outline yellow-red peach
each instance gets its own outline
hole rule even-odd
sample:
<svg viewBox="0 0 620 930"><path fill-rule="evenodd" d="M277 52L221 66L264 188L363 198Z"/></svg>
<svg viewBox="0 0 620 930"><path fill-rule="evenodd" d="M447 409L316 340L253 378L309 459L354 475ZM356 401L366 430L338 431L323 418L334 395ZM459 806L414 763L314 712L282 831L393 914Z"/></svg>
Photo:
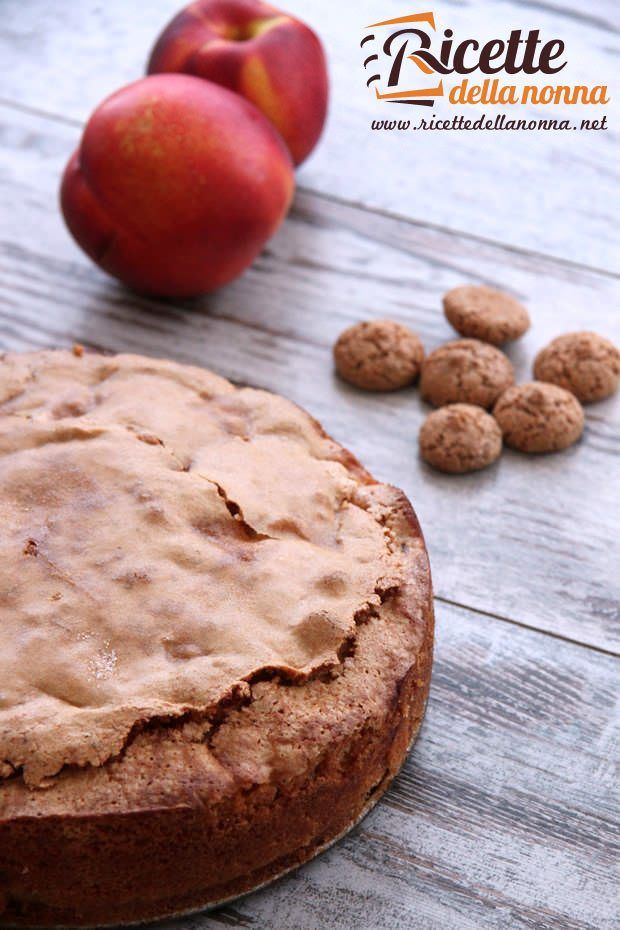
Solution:
<svg viewBox="0 0 620 930"><path fill-rule="evenodd" d="M217 288L239 275L254 259L286 214L295 187L291 156L278 133L254 105L219 85L186 75L168 74L144 78L119 90L102 102L89 119L78 148L66 167L61 186L61 207L67 224L76 241L100 267L139 292L171 297L190 297Z"/></svg>
<svg viewBox="0 0 620 930"><path fill-rule="evenodd" d="M307 25L259 0L197 0L176 15L157 39L148 63L148 73L181 72L201 77L223 85L243 96L254 104L271 120L287 143L295 164L302 162L317 144L325 121L328 96L328 79L324 53L319 39Z"/></svg>

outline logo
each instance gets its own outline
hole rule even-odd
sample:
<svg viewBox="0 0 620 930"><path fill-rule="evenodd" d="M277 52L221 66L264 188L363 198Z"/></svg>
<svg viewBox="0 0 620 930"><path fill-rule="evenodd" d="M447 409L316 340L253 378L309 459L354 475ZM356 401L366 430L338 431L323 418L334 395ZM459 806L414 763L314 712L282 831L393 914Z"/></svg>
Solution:
<svg viewBox="0 0 620 930"><path fill-rule="evenodd" d="M539 29L513 29L504 37L484 39L477 37L457 37L450 27L439 33L434 12L420 12L381 21L368 25L360 44L365 56L363 63L366 75L366 84L378 102L430 108L443 99L447 105L507 105L608 104L607 85L577 85L561 82L556 78L568 65L564 40L557 38L543 38Z"/></svg>
<svg viewBox="0 0 620 930"><path fill-rule="evenodd" d="M374 86L375 93L378 100L394 103L432 107L436 98L444 95L442 79L430 86L400 88L401 80L407 75L407 83L412 83L419 75L409 73L402 68L405 61L411 62L425 75L432 75L436 72L426 59L426 54L430 48L431 41L427 31L409 24L423 23L434 32L436 26L433 12L408 15L371 24L367 30L377 30L387 27L407 25L403 28L388 32L387 37L377 46L379 33L371 32L362 39L360 46L364 49L371 50L364 62L364 68L368 69L371 64L374 71L366 81L368 87ZM383 68L387 73L386 78L382 74ZM408 54L410 46L415 49ZM372 51L375 45L379 51Z"/></svg>

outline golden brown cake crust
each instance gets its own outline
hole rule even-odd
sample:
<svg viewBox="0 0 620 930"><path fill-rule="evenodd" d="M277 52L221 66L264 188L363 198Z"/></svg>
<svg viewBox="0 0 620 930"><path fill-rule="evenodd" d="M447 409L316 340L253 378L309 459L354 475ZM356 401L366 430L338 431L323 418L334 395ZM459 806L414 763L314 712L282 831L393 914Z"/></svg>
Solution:
<svg viewBox="0 0 620 930"><path fill-rule="evenodd" d="M441 346L428 355L423 364L420 385L422 397L436 407L454 403L471 404L487 408L491 407L501 393L514 383L514 368L506 355L494 346L476 339L463 339L449 342Z"/></svg>
<svg viewBox="0 0 620 930"><path fill-rule="evenodd" d="M572 392L583 404L604 399L617 391L620 380L620 353L614 344L605 338L593 332L582 331L569 333L559 336L537 354L534 364L534 374L537 380L552 383Z"/></svg>
<svg viewBox="0 0 620 930"><path fill-rule="evenodd" d="M513 386L501 395L494 407L493 414L501 429L504 441L509 446L522 452L543 453L563 450L577 441L583 432L585 418L583 409L575 396L567 390L550 383L534 381Z"/></svg>
<svg viewBox="0 0 620 930"><path fill-rule="evenodd" d="M484 285L461 285L444 294L443 303L445 316L450 323L461 335L485 341L496 346L520 337L529 329L530 319L527 310L511 295Z"/></svg>
<svg viewBox="0 0 620 930"><path fill-rule="evenodd" d="M432 602L427 556L415 515L401 491L377 483L307 415L279 397L233 386L201 370L142 358L40 353L5 357L0 365L3 452L0 462L15 494L19 469L33 494L49 467L57 478L15 512L15 497L5 492L0 502L12 528L4 557L46 596L25 598L21 581L1 608L7 630L17 614L69 625L79 605L98 595L84 552L67 566L57 560L81 539L77 529L57 541L54 521L41 533L41 507L70 529L77 490L84 491L81 514L112 607L106 630L108 661L89 663L101 644L78 623L74 639L92 652L72 653L74 677L55 659L37 661L6 691L0 709L3 768L0 784L0 925L85 925L149 919L204 906L248 890L307 859L350 826L393 778L421 721L430 678L432 643ZM267 602L251 611L249 595L234 605L250 632L250 645L224 637L231 623L211 626L213 665L181 677L181 692L168 693L194 654L201 625L193 616L167 629L153 605L181 583L205 616L205 605L185 577L160 578L161 565L179 562L161 549L169 536L153 530L143 546L150 557L142 567L120 565L111 574L104 556L123 544L91 515L104 501L146 540L144 527L118 490L134 487L140 474L139 500L158 519L175 516L184 554L191 550L186 532L207 536L219 559L209 563L208 578L222 603L216 567L235 565L235 584L240 584L246 554L264 546L274 551L252 578L255 588L276 593L272 640L260 622ZM131 623L116 624L122 608L126 617L151 617L150 639ZM45 725L39 707L50 700L63 727ZM297 565L303 565L306 606L295 614L300 592ZM189 565L192 578L209 554L192 538L200 557ZM91 743L74 738L85 719ZM185 635L172 646L166 637L179 626ZM170 656L174 674L167 675L159 647ZM277 464L269 482L260 480L268 462ZM96 487L82 488L85 472L93 473ZM62 615L51 610L67 597L70 605ZM16 562L15 541L29 529ZM75 482L69 507L63 482ZM104 682L105 701L96 702L98 681ZM4 642L3 662L18 654ZM152 642L146 671L139 663ZM61 639L50 654L63 658ZM158 585L153 602L143 591ZM187 527L201 505L197 526ZM330 571L321 563L327 551Z"/></svg>
<svg viewBox="0 0 620 930"><path fill-rule="evenodd" d="M438 470L455 474L478 470L489 465L499 457L502 449L502 433L496 420L480 406L458 403L442 407L432 412L423 423L419 436L420 451L423 459Z"/></svg>
<svg viewBox="0 0 620 930"><path fill-rule="evenodd" d="M346 329L339 337L334 347L334 359L337 372L343 379L360 388L372 391L389 391L406 387L417 380L424 357L424 348L417 334L402 324L389 320L374 320L357 323Z"/></svg>

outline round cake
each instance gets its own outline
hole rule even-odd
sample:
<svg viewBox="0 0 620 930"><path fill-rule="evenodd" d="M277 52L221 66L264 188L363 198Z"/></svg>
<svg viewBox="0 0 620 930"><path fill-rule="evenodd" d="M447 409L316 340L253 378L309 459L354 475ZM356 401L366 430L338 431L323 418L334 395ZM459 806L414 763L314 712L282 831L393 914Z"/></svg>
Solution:
<svg viewBox="0 0 620 930"><path fill-rule="evenodd" d="M276 394L240 387L199 368L131 355L108 357L74 350L3 355L0 364L0 926L86 926L139 921L192 911L240 895L306 861L352 826L380 796L400 767L422 720L431 672L433 624L430 574L423 538L412 508L402 491L377 482L305 412Z"/></svg>

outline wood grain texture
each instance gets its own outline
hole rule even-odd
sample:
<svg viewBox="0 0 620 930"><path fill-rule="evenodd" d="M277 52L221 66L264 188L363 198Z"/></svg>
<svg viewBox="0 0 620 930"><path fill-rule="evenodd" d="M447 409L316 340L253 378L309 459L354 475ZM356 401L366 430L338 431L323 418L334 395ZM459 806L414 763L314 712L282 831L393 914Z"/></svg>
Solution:
<svg viewBox="0 0 620 930"><path fill-rule="evenodd" d="M620 249L617 104L620 22L616 0L598 0L585 6L578 1L506 0L491 4L484 0L445 0L435 8L439 29L450 26L457 37L507 35L512 28L539 29L544 37L565 40L569 65L560 75L563 83L590 84L609 83L613 100L609 107L517 107L519 117L599 117L606 111L610 128L600 132L437 132L379 133L370 131L371 120L386 118L386 104L379 104L366 89L359 42L366 24L404 12L400 0L363 0L335 5L331 0L289 0L283 6L313 24L326 44L332 76L331 112L323 143L299 173L300 183L306 188L422 221L606 269L618 270ZM145 60L156 35L182 3L178 0L133 4L118 0L73 2L37 0L3 0L0 28L0 51L3 75L1 97L81 123L104 96L143 74ZM439 116L494 114L502 110L489 106L456 108L445 105L436 107Z"/></svg>
<svg viewBox="0 0 620 930"><path fill-rule="evenodd" d="M79 124L104 94L140 75L149 44L181 0L158 0L149 4L3 0L0 27L4 106L0 108L0 349L33 349L80 342L97 348L166 356L211 367L232 379L282 392L309 409L380 478L402 486L411 495L425 529L439 598L436 664L426 725L398 780L373 813L348 837L314 863L230 907L165 924L164 930L248 927L284 930L615 930L618 849L617 740L618 663L603 653L619 647L620 596L617 560L620 434L617 399L588 407L586 435L581 445L555 457L529 458L506 452L497 466L482 474L453 479L433 473L418 461L415 436L427 410L414 389L387 396L364 395L340 383L331 372L331 345L343 327L361 318L389 316L414 326L430 350L453 335L440 312L441 294L464 280L505 286L528 304L535 326L510 353L521 377L528 377L534 351L559 332L586 327L620 338L619 278L583 266L618 269L617 127L606 136L580 136L566 142L547 137L378 137L367 129L376 111L364 89L358 45L361 25L404 10L396 0L362 0L354 5L290 0L284 5L313 23L327 41L335 95L325 142L299 174L304 187L284 228L248 273L230 287L204 300L180 303L146 300L130 294L96 270L68 238L55 203L60 172L79 135ZM474 34L483 18L489 33L536 27L567 40L574 79L593 82L612 72L619 28L615 0L510 0L494 4L445 0L436 11L459 32ZM462 230L468 235L449 234L431 224ZM574 261L543 259L536 250ZM489 238L523 248L498 247Z"/></svg>
<svg viewBox="0 0 620 930"><path fill-rule="evenodd" d="M587 326L617 340L620 336L619 281L613 276L444 233L302 193L284 227L250 271L231 286L206 299L178 304L146 300L132 295L95 269L70 241L56 207L56 188L63 161L75 142L77 129L8 108L0 108L0 193L10 224L0 258L0 346L17 349L68 345L74 340L106 350L142 352L202 364L232 379L281 392L309 409L338 440L349 446L379 478L403 487L415 503L428 541L438 596L613 652L619 644L620 587L614 543L619 534L617 501L620 497L618 397L589 407L584 441L564 453L540 458L505 452L499 464L481 473L457 478L436 474L417 460L417 431L428 410L414 389L383 396L362 393L339 382L332 373L331 345L342 328L358 319L385 315L413 325L429 350L454 335L439 309L443 291L463 281L479 281L509 288L529 306L534 322L531 332L509 352L521 377L529 379L534 352L558 333Z"/></svg>
<svg viewBox="0 0 620 930"><path fill-rule="evenodd" d="M614 708L618 684L618 664L609 657L445 605L439 609L436 662L427 717L421 735L402 772L384 798L355 831L314 862L276 884L216 912L165 923L164 930L205 930L222 926L304 930L326 927L342 930L544 930L613 930L616 926L615 873L618 839L613 767L611 763L617 738Z"/></svg>

